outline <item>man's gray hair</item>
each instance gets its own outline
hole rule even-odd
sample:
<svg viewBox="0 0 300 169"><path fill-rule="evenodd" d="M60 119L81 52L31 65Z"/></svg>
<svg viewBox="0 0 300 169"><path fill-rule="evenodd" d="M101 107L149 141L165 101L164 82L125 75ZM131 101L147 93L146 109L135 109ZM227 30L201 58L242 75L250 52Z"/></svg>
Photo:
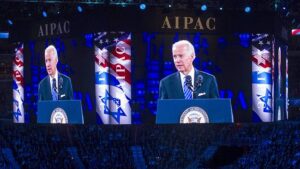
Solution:
<svg viewBox="0 0 300 169"><path fill-rule="evenodd" d="M194 47L189 41L185 40L181 40L176 42L172 45L172 50L173 50L177 47L175 46L185 45L188 53L188 55L192 55L194 59L195 57L195 51Z"/></svg>
<svg viewBox="0 0 300 169"><path fill-rule="evenodd" d="M45 56L46 54L46 53L53 52L54 57L58 60L58 56L57 51L54 45L49 45L45 50Z"/></svg>

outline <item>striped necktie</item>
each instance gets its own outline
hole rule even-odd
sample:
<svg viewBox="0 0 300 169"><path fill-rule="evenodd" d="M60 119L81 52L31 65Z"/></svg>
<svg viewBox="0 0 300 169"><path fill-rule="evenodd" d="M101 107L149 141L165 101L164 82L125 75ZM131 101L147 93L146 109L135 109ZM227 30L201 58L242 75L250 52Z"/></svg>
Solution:
<svg viewBox="0 0 300 169"><path fill-rule="evenodd" d="M54 101L58 100L58 96L56 84L56 80L54 77L52 80L52 90L51 88L52 97L53 101Z"/></svg>
<svg viewBox="0 0 300 169"><path fill-rule="evenodd" d="M185 99L192 99L192 94L191 85L192 87L191 77L192 76L188 75L186 76L185 77L184 86L183 88Z"/></svg>

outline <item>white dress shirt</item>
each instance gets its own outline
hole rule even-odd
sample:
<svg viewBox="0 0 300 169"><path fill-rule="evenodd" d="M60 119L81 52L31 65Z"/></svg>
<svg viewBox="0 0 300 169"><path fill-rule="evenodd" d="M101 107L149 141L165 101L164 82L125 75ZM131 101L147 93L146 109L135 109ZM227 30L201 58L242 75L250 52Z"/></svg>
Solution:
<svg viewBox="0 0 300 169"><path fill-rule="evenodd" d="M57 70L54 76L54 78L56 79L56 83L55 86L56 84L56 89L58 89L58 72ZM52 83L53 83L53 79L49 74L50 78L50 82L51 90L53 88Z"/></svg>

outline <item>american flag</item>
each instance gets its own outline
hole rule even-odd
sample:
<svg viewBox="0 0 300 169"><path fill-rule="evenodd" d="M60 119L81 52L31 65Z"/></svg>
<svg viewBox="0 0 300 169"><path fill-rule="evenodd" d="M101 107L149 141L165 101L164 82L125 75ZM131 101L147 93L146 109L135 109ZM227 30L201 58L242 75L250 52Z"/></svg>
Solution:
<svg viewBox="0 0 300 169"><path fill-rule="evenodd" d="M94 34L95 54L95 85L96 107L96 111L99 116L104 124L131 124L131 109L130 105L131 95L131 34L124 32L100 32Z"/></svg>
<svg viewBox="0 0 300 169"><path fill-rule="evenodd" d="M253 34L252 37L252 106L254 121L259 121L268 122L272 121L272 64L272 38L267 34Z"/></svg>
<svg viewBox="0 0 300 169"><path fill-rule="evenodd" d="M12 74L13 78L13 121L16 123L24 123L24 109L23 105L24 99L24 72L23 74L24 64L23 45L24 44L20 44L15 50L15 54L13 62L13 70Z"/></svg>

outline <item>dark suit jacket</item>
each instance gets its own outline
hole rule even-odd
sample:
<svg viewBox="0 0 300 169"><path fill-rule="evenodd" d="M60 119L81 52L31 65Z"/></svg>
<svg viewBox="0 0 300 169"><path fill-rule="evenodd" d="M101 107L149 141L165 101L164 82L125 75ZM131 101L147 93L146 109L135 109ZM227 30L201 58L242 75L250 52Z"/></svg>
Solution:
<svg viewBox="0 0 300 169"><path fill-rule="evenodd" d="M195 88L193 93L193 97L194 99L201 98L218 98L219 96L218 87L216 79L213 75L195 69L194 84ZM159 99L185 99L184 95L181 80L179 71L174 73L164 78L160 81L159 90Z"/></svg>
<svg viewBox="0 0 300 169"><path fill-rule="evenodd" d="M58 73L58 100L69 100L73 99L73 92L71 80L69 77L61 73ZM39 101L44 100L53 100L52 98L50 82L50 78L49 75L40 81L38 89L38 95Z"/></svg>

